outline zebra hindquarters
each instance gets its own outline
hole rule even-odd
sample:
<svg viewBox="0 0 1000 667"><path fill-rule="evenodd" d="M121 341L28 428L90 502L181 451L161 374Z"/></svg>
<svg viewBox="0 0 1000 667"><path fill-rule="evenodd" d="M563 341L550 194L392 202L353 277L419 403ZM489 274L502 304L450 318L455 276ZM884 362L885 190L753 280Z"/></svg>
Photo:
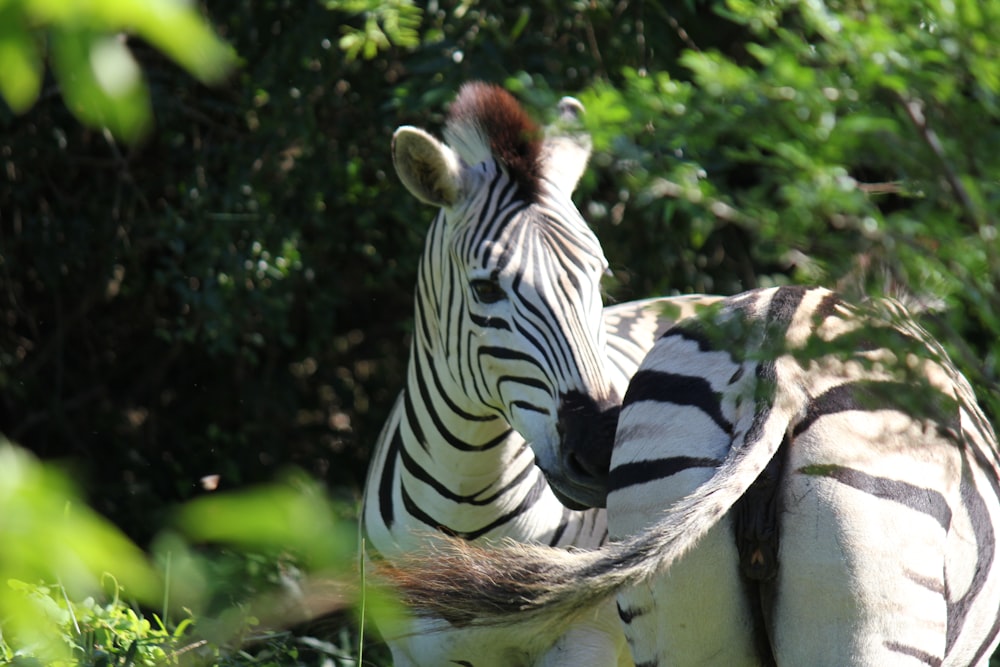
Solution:
<svg viewBox="0 0 1000 667"><path fill-rule="evenodd" d="M577 620L559 638L552 647L545 651L534 667L563 667L576 666L635 667L613 603L609 600L598 607L592 613Z"/></svg>
<svg viewBox="0 0 1000 667"><path fill-rule="evenodd" d="M694 549L674 563L666 573L658 573L646 582L619 592L618 610L636 665L680 667L700 665L725 665L729 667L748 667L761 665L754 633L754 613L739 571L739 558L729 517L725 517L705 534ZM730 446L730 438L699 407L659 401L639 401L624 408L612 464L611 488L607 507L612 540L648 531L669 507L708 481Z"/></svg>
<svg viewBox="0 0 1000 667"><path fill-rule="evenodd" d="M767 663L759 651L751 602L739 573L738 556L732 537L730 521L726 518L704 535L697 548L673 564L669 571L634 587L622 590L617 597L619 615L636 665L666 667L692 667L700 665L724 665L728 667L759 667Z"/></svg>
<svg viewBox="0 0 1000 667"><path fill-rule="evenodd" d="M941 665L947 653L949 609L945 576L947 542L952 506L958 503L960 468L957 446L936 435L936 430L895 411L848 411L827 415L794 437L789 452L781 500L779 567L767 601L774 654L778 665L899 667Z"/></svg>

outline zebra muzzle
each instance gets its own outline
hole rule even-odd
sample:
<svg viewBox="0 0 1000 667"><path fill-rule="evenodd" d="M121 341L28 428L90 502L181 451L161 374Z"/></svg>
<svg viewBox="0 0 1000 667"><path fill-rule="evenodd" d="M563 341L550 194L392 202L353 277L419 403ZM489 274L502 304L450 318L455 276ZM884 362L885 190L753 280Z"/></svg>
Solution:
<svg viewBox="0 0 1000 667"><path fill-rule="evenodd" d="M605 506L608 490L608 477L615 433L621 406L619 397L615 396L603 403L599 403L589 396L579 392L569 392L561 396L557 427L560 438L560 471L546 471L550 484L562 502L572 509L578 509Z"/></svg>

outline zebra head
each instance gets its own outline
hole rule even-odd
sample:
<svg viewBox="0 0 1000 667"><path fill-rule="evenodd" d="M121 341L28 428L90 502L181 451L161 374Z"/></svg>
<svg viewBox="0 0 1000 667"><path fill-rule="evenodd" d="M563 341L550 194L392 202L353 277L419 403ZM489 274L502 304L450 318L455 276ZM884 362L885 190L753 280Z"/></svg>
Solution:
<svg viewBox="0 0 1000 667"><path fill-rule="evenodd" d="M562 501L572 507L603 503L613 435L620 401L605 368L605 346L600 281L608 266L598 240L570 199L590 153L589 138L567 135L546 138L509 94L497 87L476 83L463 86L449 113L442 143L420 128L400 127L393 136L393 158L400 180L417 199L440 209L428 235L418 275L413 356L425 383L436 382L451 411L474 424L504 419L531 444L537 461ZM574 100L564 99L559 108L564 120L573 120L582 107Z"/></svg>

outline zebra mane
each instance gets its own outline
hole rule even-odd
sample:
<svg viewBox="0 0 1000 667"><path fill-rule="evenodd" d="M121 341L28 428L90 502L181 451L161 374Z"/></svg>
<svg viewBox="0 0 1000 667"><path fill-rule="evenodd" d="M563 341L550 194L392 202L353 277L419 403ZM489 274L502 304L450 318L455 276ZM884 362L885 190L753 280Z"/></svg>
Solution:
<svg viewBox="0 0 1000 667"><path fill-rule="evenodd" d="M445 141L453 147L467 164L476 165L491 158L498 160L512 179L517 183L525 197L534 200L540 191L543 171L542 164L543 133L539 127L509 93L500 87L480 82L471 82L463 85L450 109L444 132Z"/></svg>

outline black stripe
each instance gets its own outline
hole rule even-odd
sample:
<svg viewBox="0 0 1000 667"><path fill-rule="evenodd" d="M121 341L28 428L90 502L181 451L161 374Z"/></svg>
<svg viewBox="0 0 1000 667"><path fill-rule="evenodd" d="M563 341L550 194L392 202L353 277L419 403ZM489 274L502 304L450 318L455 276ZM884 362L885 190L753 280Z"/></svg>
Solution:
<svg viewBox="0 0 1000 667"><path fill-rule="evenodd" d="M453 401L445 390L432 359L429 350L423 349L426 357L425 363L419 366L418 375L422 382L424 368L428 371L433 382L437 395L443 399L452 413L467 421L480 422L485 422L497 419L496 415L491 414L481 415L474 415L462 409Z"/></svg>
<svg viewBox="0 0 1000 667"><path fill-rule="evenodd" d="M545 368L549 368L554 373L565 375L569 374L569 366L566 362L566 356L559 353L565 350L565 345L554 332L552 323L560 320L559 315L550 310L548 317L533 304L521 294L520 287L522 278L519 273L513 281L512 288L516 296L515 303L519 313L523 316L514 320L516 332L525 337L542 358ZM525 326L530 325L531 331ZM529 315L522 315L525 311Z"/></svg>
<svg viewBox="0 0 1000 667"><path fill-rule="evenodd" d="M633 376L623 400L623 408L640 401L650 401L696 407L708 416L727 434L732 435L732 424L722 415L719 395L703 377L683 375L660 371L641 370Z"/></svg>
<svg viewBox="0 0 1000 667"><path fill-rule="evenodd" d="M539 475L535 484L526 496L522 499L521 503L510 512L499 517L494 521L475 531L462 533L458 533L459 536L469 540L474 540L482 536L500 526L509 522L518 516L530 510L538 501L542 494L548 487L547 481L543 475Z"/></svg>
<svg viewBox="0 0 1000 667"><path fill-rule="evenodd" d="M773 408L775 395L777 391L777 375L775 363L771 360L759 362L755 369L754 401L757 408L750 426L742 439L742 446L744 450L759 443L765 426ZM770 443L764 443L765 447L771 448Z"/></svg>
<svg viewBox="0 0 1000 667"><path fill-rule="evenodd" d="M468 540L475 540L531 509L547 487L547 483L544 477L540 475L532 488L512 511L498 517L493 521L478 529L471 531L458 531L435 519L419 507L407 491L405 485L401 484L402 497L404 508L412 517L431 528Z"/></svg>
<svg viewBox="0 0 1000 667"><path fill-rule="evenodd" d="M842 384L831 388L809 401L805 417L793 428L793 436L797 436L805 432L821 417L847 411L863 411L878 410L883 407L870 400L863 400L866 396L870 397L865 385L874 383L870 381L856 381Z"/></svg>
<svg viewBox="0 0 1000 667"><path fill-rule="evenodd" d="M821 323L826 319L831 316L837 315L837 309L845 304L838 294L830 292L821 300L820 304L816 306L813 312L814 321L817 325Z"/></svg>
<svg viewBox="0 0 1000 667"><path fill-rule="evenodd" d="M959 427L957 409L954 400L933 387L896 381L859 380L835 386L810 401L804 418L795 426L792 434L796 436L808 430L820 417L847 411L866 411L893 410L917 418L925 417L935 420L941 429L957 431Z"/></svg>
<svg viewBox="0 0 1000 667"><path fill-rule="evenodd" d="M470 504L483 506L492 504L501 496L521 486L522 482L526 481L530 474L537 469L533 461L529 459L528 464L509 482L498 490L493 496L480 500L471 500Z"/></svg>
<svg viewBox="0 0 1000 667"><path fill-rule="evenodd" d="M996 535L988 509L979 489L975 487L975 481L970 466L974 464L983 470L990 471L989 463L982 460L977 451L966 449L963 453L962 479L961 490L962 502L971 521L978 547L977 552L978 558L973 579L963 594L948 605L948 636L946 646L946 652L952 648L965 624L965 619L971 610L978 596L986 585L994 566L994 560ZM1000 632L1000 616L990 631L989 637L979 648L975 657L969 664L978 664L985 655L993 638ZM995 496L1000 496L1000 481L992 474L986 474L990 487L989 491ZM976 460L970 462L970 456Z"/></svg>
<svg viewBox="0 0 1000 667"><path fill-rule="evenodd" d="M630 624L634 619L647 613L646 610L639 608L623 608L620 602L616 602L617 613L621 621L625 624Z"/></svg>
<svg viewBox="0 0 1000 667"><path fill-rule="evenodd" d="M734 356L741 358L751 351L750 346L753 346L752 353L756 359L764 359L767 364L789 352L788 333L791 324L805 296L811 289L799 286L786 286L778 289L773 295L767 307L766 315L763 320L764 327L761 331L758 326L748 327L741 321L742 331L738 329L733 330L739 337L740 344L746 348L734 352ZM763 335L762 339L753 343L747 336Z"/></svg>
<svg viewBox="0 0 1000 667"><path fill-rule="evenodd" d="M489 346L483 346L478 349L478 356L490 356L495 358L504 360L521 361L537 365L534 358L522 352L503 347Z"/></svg>
<svg viewBox="0 0 1000 667"><path fill-rule="evenodd" d="M704 323L699 320L687 320L668 329L662 334L661 339L672 338L677 338L697 344L699 352L708 352L715 351L716 347L712 343L709 336L704 332Z"/></svg>
<svg viewBox="0 0 1000 667"><path fill-rule="evenodd" d="M913 485L905 482L872 475L849 467L832 464L816 464L800 468L799 472L809 475L815 475L827 477L875 497L896 502L933 518L947 531L950 526L952 512L944 496L938 491Z"/></svg>
<svg viewBox="0 0 1000 667"><path fill-rule="evenodd" d="M386 528L391 530L394 520L393 486L395 465L401 448L401 437L398 427L389 442L380 479L378 491L380 516Z"/></svg>
<svg viewBox="0 0 1000 667"><path fill-rule="evenodd" d="M550 391L550 386L544 382L538 379L524 376L502 375L497 379L497 386L499 387L508 382L509 382L535 388L544 391Z"/></svg>
<svg viewBox="0 0 1000 667"><path fill-rule="evenodd" d="M884 646L892 652L912 657L931 667L939 667L943 663L943 659L912 646L906 645L893 641L885 641Z"/></svg>
<svg viewBox="0 0 1000 667"><path fill-rule="evenodd" d="M418 287L418 292L419 298L416 299L415 310L415 319L420 329L423 333L423 339L426 341L432 341L433 339L429 325L429 319L425 312L426 305L425 301L427 298Z"/></svg>
<svg viewBox="0 0 1000 667"><path fill-rule="evenodd" d="M522 200L517 200L517 183L503 178L503 173L501 169L490 184L486 202L481 208L479 217L475 228L479 233L470 236L470 246L483 250L491 247L484 241L499 238L508 225L516 216L529 207L528 203ZM484 260L484 256L480 255L479 259Z"/></svg>
<svg viewBox="0 0 1000 667"><path fill-rule="evenodd" d="M447 429L434 405L433 398L424 380L422 373L416 372L417 386L422 401L423 413L430 418L437 433L442 439L452 447L460 451L472 451L480 448L463 440ZM415 423L416 415L407 409L407 418L411 424ZM426 442L421 438L420 442L425 451L429 451ZM445 396L443 393L438 395Z"/></svg>
<svg viewBox="0 0 1000 667"><path fill-rule="evenodd" d="M431 487L442 497L453 502L465 504L477 504L474 499L488 490L492 482L479 490L467 495L457 494L449 489L431 475L414 460L404 446L400 450L400 458L406 471L417 480Z"/></svg>
<svg viewBox="0 0 1000 667"><path fill-rule="evenodd" d="M786 286L777 289L768 305L767 322L772 323L789 324L792 320L807 292L811 291L811 288L800 286Z"/></svg>
<svg viewBox="0 0 1000 667"><path fill-rule="evenodd" d="M425 438L421 427L419 423L416 411L409 392L404 392L403 401L406 420L418 444L426 451L428 450Z"/></svg>
<svg viewBox="0 0 1000 667"><path fill-rule="evenodd" d="M413 500L407 490L405 484L400 483L401 495L404 509L414 518L430 528L437 530L445 530L448 532L452 532L421 509Z"/></svg>
<svg viewBox="0 0 1000 667"><path fill-rule="evenodd" d="M470 447L464 451L487 451L501 444L510 436L513 429L509 428L492 440L485 443L478 447Z"/></svg>
<svg viewBox="0 0 1000 667"><path fill-rule="evenodd" d="M481 316L470 312L469 315L471 321L479 327L505 330L510 331L510 326L506 321L500 318L491 316Z"/></svg>
<svg viewBox="0 0 1000 667"><path fill-rule="evenodd" d="M545 415L549 415L550 411L546 407L538 406L528 402L519 400L515 400L510 403L511 407L534 412Z"/></svg>
<svg viewBox="0 0 1000 667"><path fill-rule="evenodd" d="M666 478L683 471L694 468L717 468L722 463L717 459L679 456L663 459L637 461L615 466L610 470L608 483L609 493L627 487L650 482Z"/></svg>
<svg viewBox="0 0 1000 667"><path fill-rule="evenodd" d="M549 541L549 546L554 547L558 545L560 540L564 534L569 525L572 515L570 510L564 506L562 506L562 512L559 524L556 529L552 537Z"/></svg>

